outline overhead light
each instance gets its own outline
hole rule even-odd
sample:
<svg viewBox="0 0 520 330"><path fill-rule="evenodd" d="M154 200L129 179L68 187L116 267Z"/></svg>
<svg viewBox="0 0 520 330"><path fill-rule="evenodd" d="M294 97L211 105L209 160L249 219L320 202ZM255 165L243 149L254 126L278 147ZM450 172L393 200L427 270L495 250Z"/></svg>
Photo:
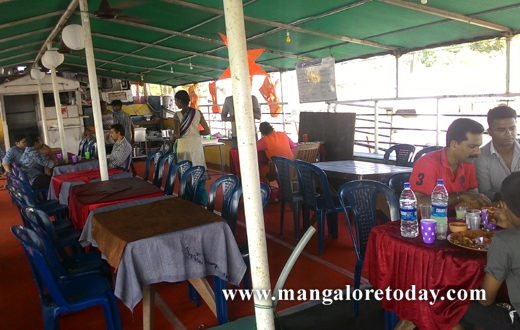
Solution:
<svg viewBox="0 0 520 330"><path fill-rule="evenodd" d="M286 42L289 43L291 42L290 33L287 29L286 38Z"/></svg>
<svg viewBox="0 0 520 330"><path fill-rule="evenodd" d="M41 71L41 68L35 66L31 69L30 74L31 78L36 80L40 80L44 78L45 74L45 73Z"/></svg>
<svg viewBox="0 0 520 330"><path fill-rule="evenodd" d="M421 0L421 4L427 4L428 0Z"/></svg>
<svg viewBox="0 0 520 330"><path fill-rule="evenodd" d="M80 50L84 48L85 44L84 31L82 26L77 24L72 24L63 28L62 35L62 39L65 44L69 49L74 50Z"/></svg>
<svg viewBox="0 0 520 330"><path fill-rule="evenodd" d="M191 62L191 58L190 57L189 64L190 70L193 70L193 67Z"/></svg>
<svg viewBox="0 0 520 330"><path fill-rule="evenodd" d="M24 66L17 66L17 68L18 72L22 72L26 70L25 69L28 67Z"/></svg>
<svg viewBox="0 0 520 330"><path fill-rule="evenodd" d="M43 55L41 59L42 63L46 68L50 69L54 67L55 68L64 62L64 56L65 55L58 53L56 49L51 49L46 51Z"/></svg>

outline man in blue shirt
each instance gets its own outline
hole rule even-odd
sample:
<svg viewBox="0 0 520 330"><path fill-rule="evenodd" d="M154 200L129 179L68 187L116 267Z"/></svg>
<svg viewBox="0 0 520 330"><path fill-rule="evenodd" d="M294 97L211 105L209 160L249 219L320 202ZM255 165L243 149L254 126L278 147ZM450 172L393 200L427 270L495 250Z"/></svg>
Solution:
<svg viewBox="0 0 520 330"><path fill-rule="evenodd" d="M22 168L28 179L33 189L44 188L49 186L51 179L52 172L51 169L58 164L58 162L54 154L49 147L40 142L39 136L35 134L31 134L26 137L27 146L21 158ZM45 155L49 155L50 159L45 156Z"/></svg>
<svg viewBox="0 0 520 330"><path fill-rule="evenodd" d="M12 173L12 168L11 164L15 164L19 168L21 169L21 164L20 160L24 151L26 147L26 139L24 134L16 134L14 137L14 141L15 145L9 149L5 155L2 160L2 166L8 173Z"/></svg>

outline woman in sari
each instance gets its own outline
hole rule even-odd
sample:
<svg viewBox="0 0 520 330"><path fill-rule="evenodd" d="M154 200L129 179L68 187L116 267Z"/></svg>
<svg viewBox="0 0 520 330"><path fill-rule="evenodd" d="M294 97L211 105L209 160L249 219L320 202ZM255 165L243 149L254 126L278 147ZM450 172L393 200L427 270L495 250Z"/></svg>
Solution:
<svg viewBox="0 0 520 330"><path fill-rule="evenodd" d="M190 160L194 166L203 166L206 168L204 153L201 140L201 135L207 135L211 133L203 115L200 111L189 106L190 102L189 94L182 89L175 94L175 105L182 110L175 113L173 120L173 133L171 137L171 141L176 143L177 161ZM206 172L197 192L199 196L198 203L205 205L207 201L207 192L205 186L205 181L210 177ZM199 125L204 129L199 131Z"/></svg>

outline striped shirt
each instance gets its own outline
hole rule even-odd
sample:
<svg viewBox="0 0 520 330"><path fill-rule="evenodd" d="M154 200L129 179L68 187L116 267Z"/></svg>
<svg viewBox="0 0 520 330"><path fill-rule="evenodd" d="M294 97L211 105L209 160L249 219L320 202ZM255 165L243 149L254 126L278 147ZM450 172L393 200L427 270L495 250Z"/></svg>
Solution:
<svg viewBox="0 0 520 330"><path fill-rule="evenodd" d="M130 143L124 137L119 143L115 143L107 163L109 168L124 168L126 164L126 160L132 151L132 147Z"/></svg>

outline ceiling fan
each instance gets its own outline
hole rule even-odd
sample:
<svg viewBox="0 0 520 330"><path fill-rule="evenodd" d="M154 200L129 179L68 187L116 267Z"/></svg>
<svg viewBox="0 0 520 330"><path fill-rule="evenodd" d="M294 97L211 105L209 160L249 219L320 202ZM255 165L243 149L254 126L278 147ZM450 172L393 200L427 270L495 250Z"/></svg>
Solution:
<svg viewBox="0 0 520 330"><path fill-rule="evenodd" d="M125 3L118 7L112 7L108 0L101 0L98 10L94 12L95 17L106 20L114 19L132 22L139 23L143 23L147 21L146 19L138 17L126 15L121 15L120 12L127 9L138 5L139 1L125 1Z"/></svg>

